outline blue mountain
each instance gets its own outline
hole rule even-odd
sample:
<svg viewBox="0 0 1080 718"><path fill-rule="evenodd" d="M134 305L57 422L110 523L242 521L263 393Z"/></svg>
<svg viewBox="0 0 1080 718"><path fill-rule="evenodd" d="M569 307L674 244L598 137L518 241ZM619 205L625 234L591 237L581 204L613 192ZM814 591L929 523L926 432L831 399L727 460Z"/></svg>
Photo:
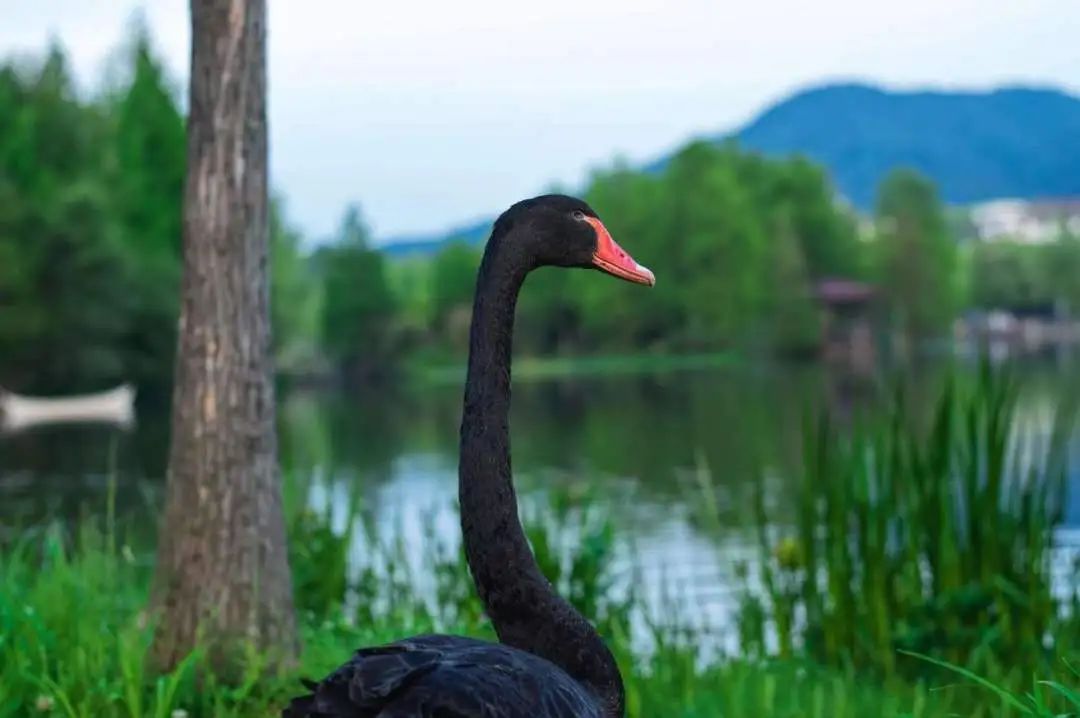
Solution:
<svg viewBox="0 0 1080 718"><path fill-rule="evenodd" d="M827 167L838 190L859 208L871 208L879 181L895 166L914 167L934 180L947 203L964 204L1000 197L1036 198L1080 195L1080 99L1053 89L1009 88L987 92L889 91L865 85L829 85L801 92L770 108L734 134L741 146L771 155L801 154Z"/></svg>

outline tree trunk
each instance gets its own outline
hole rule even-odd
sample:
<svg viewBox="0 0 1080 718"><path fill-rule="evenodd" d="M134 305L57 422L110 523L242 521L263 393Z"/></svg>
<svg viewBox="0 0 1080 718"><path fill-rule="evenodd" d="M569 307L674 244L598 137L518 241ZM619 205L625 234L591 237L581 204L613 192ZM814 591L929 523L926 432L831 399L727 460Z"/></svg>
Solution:
<svg viewBox="0 0 1080 718"><path fill-rule="evenodd" d="M152 600L159 622L152 654L161 667L172 667L199 642L209 647L218 667L231 667L245 644L270 651L277 660L290 660L296 649L292 596L277 466L269 322L266 79L266 0L192 0L192 52L183 235L184 268L165 513Z"/></svg>

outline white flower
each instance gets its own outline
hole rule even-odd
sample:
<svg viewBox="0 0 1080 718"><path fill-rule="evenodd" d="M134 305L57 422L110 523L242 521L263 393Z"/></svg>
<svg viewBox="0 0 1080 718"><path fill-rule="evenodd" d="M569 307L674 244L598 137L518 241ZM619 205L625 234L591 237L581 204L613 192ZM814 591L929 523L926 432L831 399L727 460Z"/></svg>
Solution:
<svg viewBox="0 0 1080 718"><path fill-rule="evenodd" d="M171 713L171 718L188 718L188 712L181 708L176 708Z"/></svg>
<svg viewBox="0 0 1080 718"><path fill-rule="evenodd" d="M55 700L51 696L42 694L37 697L35 701L35 707L38 712L45 713L51 712L55 705Z"/></svg>

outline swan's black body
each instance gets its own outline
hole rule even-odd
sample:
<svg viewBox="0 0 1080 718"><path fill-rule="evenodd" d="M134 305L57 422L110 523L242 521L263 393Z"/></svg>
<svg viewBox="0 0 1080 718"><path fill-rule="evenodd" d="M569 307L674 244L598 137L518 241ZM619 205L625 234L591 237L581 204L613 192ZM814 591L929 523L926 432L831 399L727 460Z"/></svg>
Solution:
<svg viewBox="0 0 1080 718"><path fill-rule="evenodd" d="M313 695L295 700L284 715L293 716L337 718L341 716L372 718L498 718L524 716L579 718L603 718L594 698L556 666L527 652L502 645L455 636L432 635L407 639L386 646L359 650L351 660L313 688Z"/></svg>
<svg viewBox="0 0 1080 718"><path fill-rule="evenodd" d="M600 267L634 281L652 284L652 275L617 247L587 205L573 198L551 195L517 203L497 220L478 274L470 338L470 353L461 428L459 491L464 548L477 589L501 642L494 644L456 636L422 636L359 651L349 661L321 682L310 684L311 694L295 699L283 715L287 718L623 718L624 688L614 658L592 626L555 591L539 571L520 524L511 473L509 440L510 372L513 319L518 292L528 272L541 265ZM597 243L609 242L608 263L602 265Z"/></svg>

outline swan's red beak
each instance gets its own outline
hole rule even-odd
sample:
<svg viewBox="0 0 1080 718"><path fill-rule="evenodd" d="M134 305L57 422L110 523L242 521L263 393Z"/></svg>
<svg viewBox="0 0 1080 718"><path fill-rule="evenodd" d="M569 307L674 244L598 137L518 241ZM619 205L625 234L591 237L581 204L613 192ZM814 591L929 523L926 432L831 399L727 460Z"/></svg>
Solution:
<svg viewBox="0 0 1080 718"><path fill-rule="evenodd" d="M655 285L655 277L652 271L637 262L615 242L600 220L594 217L586 217L586 221L592 225L597 235L597 248L593 255L593 264L600 270L617 277L633 282L650 286Z"/></svg>

